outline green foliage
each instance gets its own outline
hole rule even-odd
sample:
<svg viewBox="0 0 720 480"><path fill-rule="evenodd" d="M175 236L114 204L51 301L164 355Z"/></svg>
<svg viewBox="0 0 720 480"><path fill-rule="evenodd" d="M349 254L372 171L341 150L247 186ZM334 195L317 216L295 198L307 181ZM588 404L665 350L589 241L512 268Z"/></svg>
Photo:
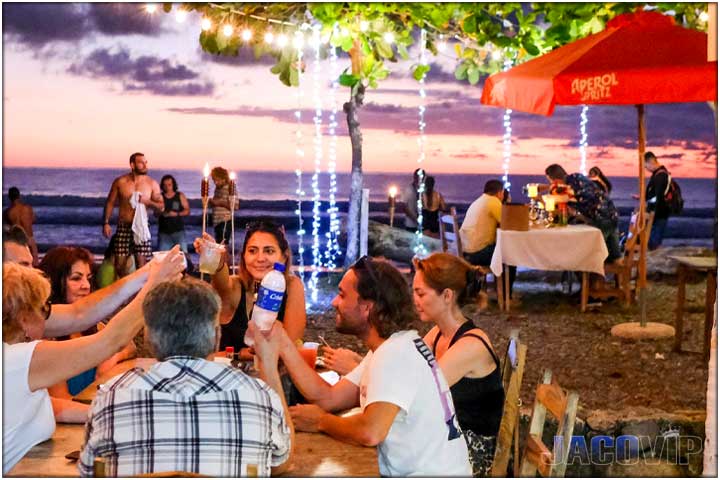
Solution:
<svg viewBox="0 0 720 480"><path fill-rule="evenodd" d="M418 30L423 27L428 33L426 47L431 55L441 54L438 43L451 41L457 61L455 78L477 85L482 74L492 74L502 69L504 57L508 56L521 63L565 44L603 30L609 21L617 15L633 11L647 4L618 2L614 3L280 3L184 3L182 8L198 11L212 22L212 29L200 33L199 42L204 51L217 55L237 55L239 48L246 48L237 34L229 38L221 33L222 24L233 24L236 29L249 27L256 33L250 42L256 58L270 54L277 60L271 71L287 86L297 85L300 71L305 68L292 44L292 35L304 23L306 38L311 32L310 23L319 27L320 38L325 39L322 55L326 57L328 48L338 48L351 55L353 70L340 75L340 84L355 89L361 84L374 88L390 74L385 63L410 58L408 50L419 37ZM707 9L707 3L658 3L651 6L662 12L673 12L677 22L691 28L705 29L698 16ZM288 23L281 26L271 25L275 34L285 33L289 40L283 49L264 44L262 33L268 28L268 23L255 17L267 18ZM412 68L412 76L419 81L429 70L429 66L416 64ZM394 39L393 43L386 41L385 34L392 32ZM163 4L164 11L170 11L171 4Z"/></svg>

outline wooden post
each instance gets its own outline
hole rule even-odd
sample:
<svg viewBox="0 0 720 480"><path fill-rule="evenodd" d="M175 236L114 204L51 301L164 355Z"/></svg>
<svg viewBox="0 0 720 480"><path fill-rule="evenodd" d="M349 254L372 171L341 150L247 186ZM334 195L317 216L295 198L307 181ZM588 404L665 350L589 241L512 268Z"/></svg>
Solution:
<svg viewBox="0 0 720 480"><path fill-rule="evenodd" d="M677 272L677 283L678 287L677 294L675 318L675 332L674 351L679 352L681 351L681 346L683 334L684 306L685 302L686 284L687 269L682 263L678 263Z"/></svg>
<svg viewBox="0 0 720 480"><path fill-rule="evenodd" d="M360 257L367 255L368 247L369 214L369 194L370 190L364 188L362 191L360 228Z"/></svg>
<svg viewBox="0 0 720 480"><path fill-rule="evenodd" d="M646 143L645 114L644 104L636 105L638 113L638 148L639 170L639 196L638 225L643 228L646 221L646 205L645 190L644 159ZM647 323L646 312L646 297L645 293L647 269L646 267L647 247L645 242L641 242L640 247L640 257L638 265L638 269L637 288L641 311L640 320L640 324L643 328Z"/></svg>

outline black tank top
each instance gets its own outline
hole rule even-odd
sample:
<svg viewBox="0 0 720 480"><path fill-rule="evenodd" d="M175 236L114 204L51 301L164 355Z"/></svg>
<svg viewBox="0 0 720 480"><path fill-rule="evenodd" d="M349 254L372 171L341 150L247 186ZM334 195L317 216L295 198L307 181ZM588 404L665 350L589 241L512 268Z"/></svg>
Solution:
<svg viewBox="0 0 720 480"><path fill-rule="evenodd" d="M181 216L169 217L163 215L159 217L158 224L159 228L158 229L159 233L169 234L178 232L184 230L184 222ZM179 194L176 192L172 198L166 198L163 194L164 206L164 211L168 212L172 211L179 212L183 210Z"/></svg>
<svg viewBox="0 0 720 480"><path fill-rule="evenodd" d="M457 331L451 340L448 350L462 337L474 337L480 340L488 350L495 361L496 367L490 374L481 378L474 378L464 377L450 388L456 413L460 426L464 430L470 430L479 435L488 436L497 436L503 411L505 395L503 387L499 360L493 350L482 337L472 333L465 334L476 326L469 319ZM442 332L438 332L433 344L433 352L434 354Z"/></svg>
<svg viewBox="0 0 720 480"><path fill-rule="evenodd" d="M241 299L237 308L230 322L221 326L221 333L220 350L224 351L226 347L230 346L234 347L235 353L239 352L241 348L247 347L244 341L244 337L247 329L249 319L247 314L246 301L246 291L244 286L241 282ZM278 321L283 322L287 299L287 293L284 297L278 312Z"/></svg>

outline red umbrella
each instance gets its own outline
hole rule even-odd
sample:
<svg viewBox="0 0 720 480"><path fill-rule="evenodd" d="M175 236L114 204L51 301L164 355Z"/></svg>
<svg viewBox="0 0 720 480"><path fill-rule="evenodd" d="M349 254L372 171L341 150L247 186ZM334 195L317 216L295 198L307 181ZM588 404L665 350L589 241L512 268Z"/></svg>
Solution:
<svg viewBox="0 0 720 480"><path fill-rule="evenodd" d="M639 174L640 206L645 205L644 172L643 166L645 149L644 103L717 101L717 61L707 62L707 34L676 25L673 18L656 12L639 11L618 16L609 22L605 30L566 45L511 69L491 76L486 81L482 92L481 103L543 115L552 115L555 105L604 104L609 105L636 104L638 111L639 149ZM645 251L641 254L639 287L643 289L645 282ZM640 208L640 222L644 221L643 216L644 208Z"/></svg>

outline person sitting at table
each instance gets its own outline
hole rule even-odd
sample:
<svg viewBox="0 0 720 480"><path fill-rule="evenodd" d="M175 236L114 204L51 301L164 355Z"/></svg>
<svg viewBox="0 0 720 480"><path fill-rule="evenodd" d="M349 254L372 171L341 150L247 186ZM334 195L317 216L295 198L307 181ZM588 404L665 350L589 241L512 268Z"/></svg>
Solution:
<svg viewBox="0 0 720 480"><path fill-rule="evenodd" d="M220 350L223 354L226 347L232 347L244 359L252 358L244 339L260 283L265 274L272 270L275 262L285 263L286 292L278 314L278 320L282 322L292 340L297 341L303 337L306 321L304 287L302 281L291 272L292 253L283 229L275 223L267 221L261 221L248 224L240 256L237 275L231 275L225 259L213 276L212 283L222 300L222 307L220 322L222 332ZM206 242L213 242L213 238L206 233L202 239L196 237L194 244L196 251L201 252Z"/></svg>
<svg viewBox="0 0 720 480"><path fill-rule="evenodd" d="M605 261L610 262L617 261L622 255L619 245L618 220L618 212L613 202L603 190L587 177L579 173L567 174L563 167L557 164L552 164L545 169L545 173L551 184L550 191L553 192L553 187L564 184L570 187L568 209L571 216L577 221L591 225L597 228L601 231L608 250L608 256Z"/></svg>
<svg viewBox="0 0 720 480"><path fill-rule="evenodd" d="M52 338L84 331L109 318L135 294L139 291L148 278L149 268L141 268L106 287L93 292L71 304L59 305L50 305L50 312L45 324L43 336L47 338ZM21 227L13 227L2 237L3 263L9 262L27 266L32 266L32 256L27 245L27 237Z"/></svg>
<svg viewBox="0 0 720 480"><path fill-rule="evenodd" d="M463 259L447 253L434 253L424 260L414 259L415 273L413 284L414 303L421 321L435 324L423 339L430 346L450 386L459 424L467 442L474 477L489 476L495 450L496 440L502 416L505 396L503 387L499 360L492 347L487 334L475 326L472 321L464 316L461 309L463 305L477 302L482 295L481 290L482 273Z"/></svg>
<svg viewBox="0 0 720 480"><path fill-rule="evenodd" d="M48 250L40 263L39 267L47 276L51 284L51 294L50 299L53 305L70 304L88 296L91 292L93 281L93 257L90 251L84 248L78 247L59 246ZM131 341L125 348L100 364L79 375L57 384L48 389L51 397L70 399L95 381L96 377L109 370L119 362L132 357L136 353L135 344ZM57 340L65 340L95 333L105 325L101 323L81 333L58 337Z"/></svg>
<svg viewBox="0 0 720 480"><path fill-rule="evenodd" d="M417 321L410 291L403 275L389 263L371 259L365 256L356 262L344 275L339 285L339 292L331 304L336 310L336 329L341 333L354 335L363 341L370 350L358 367L332 386L326 382L306 363L281 325L275 323L267 338L262 338L255 346L256 351L267 357L279 354L296 386L311 404L291 407L290 411L297 430L312 432L323 432L342 441L378 448L379 471L382 476L471 476L466 445L458 425L448 385L431 351L412 327ZM332 413L359 406L362 412L346 416L333 415Z"/></svg>
<svg viewBox="0 0 720 480"><path fill-rule="evenodd" d="M163 472L182 471L217 477L269 476L280 473L290 464L294 433L277 369L263 366L277 364L277 353L267 350L260 353L260 381L227 364L212 361L220 333L219 324L220 298L207 283L191 278L159 284L148 293L142 305L147 343L158 362L146 371L134 369L115 377L101 386L92 404L86 428L86 441L81 453L79 468L81 476L92 476L95 457L101 457L105 463L105 476L131 476Z"/></svg>
<svg viewBox="0 0 720 480"><path fill-rule="evenodd" d="M467 211L460 229L460 236L463 249L463 256L470 264L489 267L496 245L497 228L500 228L502 204L509 200L509 193L504 188L503 181L492 179L485 183L483 194L471 203ZM513 266L509 266L510 293L512 297L512 288L515 280L517 268Z"/></svg>
<svg viewBox="0 0 720 480"><path fill-rule="evenodd" d="M40 271L9 262L3 264L2 307L3 342L3 474L7 473L33 446L50 438L55 429L55 421L78 421L87 417L87 406L64 400L51 400L47 388L93 367L123 348L142 328L141 303L147 291L157 283L180 274L183 263L176 247L162 262L150 262L147 281L136 297L109 322L106 328L93 335L65 341L41 340L45 322L50 312L50 284Z"/></svg>

